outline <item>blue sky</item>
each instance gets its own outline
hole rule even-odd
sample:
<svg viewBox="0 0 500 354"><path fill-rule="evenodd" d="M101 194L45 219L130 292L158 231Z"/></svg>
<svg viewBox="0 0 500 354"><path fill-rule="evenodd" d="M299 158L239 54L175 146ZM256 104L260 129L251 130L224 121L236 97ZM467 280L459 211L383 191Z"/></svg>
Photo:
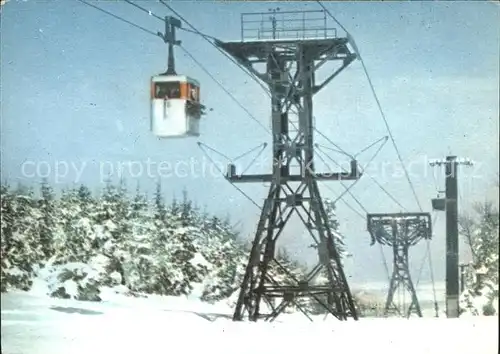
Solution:
<svg viewBox="0 0 500 354"><path fill-rule="evenodd" d="M136 170L123 172L133 190L138 180L145 191L153 191L160 163L178 166L177 177L170 175L161 180L168 199L185 187L198 203L223 216L229 213L234 221L241 221L243 234L253 234L260 210L220 177L194 139L158 140L149 131L149 77L165 70L167 50L162 41L79 2L70 0L38 1L11 1L2 8L1 49L1 126L2 180L38 183L44 174L58 189L79 182L90 184L97 192L111 167L116 172L118 163L134 161ZM429 2L351 3L337 2L324 4L350 32L357 43L404 160L407 164L420 201L425 211L430 211L430 200L444 185L443 175L427 166L428 159L441 158L450 153L475 160L476 167L460 169L461 211L468 209L473 202L496 197L494 182L498 172L499 60L499 6L490 2ZM355 153L387 133L359 62L355 62L315 98L316 127L345 150ZM191 59L178 50L176 55L178 72L200 80L202 101L214 110L202 121L200 141L233 158L269 140L270 136L256 123ZM193 33L178 32L184 46L264 125L270 127L270 104L262 89L206 41ZM261 2L171 1L171 5L202 32L226 40L240 40L240 12L266 11L275 4ZM378 249L370 247L365 222L340 201L337 206L342 231L354 256L345 266L354 282L385 280L385 275ZM388 141L368 171L409 210L418 211L408 183L401 173L393 146ZM352 190L369 212L399 212L400 208L368 178L363 178ZM101 7L155 32L162 29L162 23L122 1L94 1ZM444 214L436 221L432 253L437 281L444 279ZM303 249L309 242L309 235L285 234L284 241L296 256L307 261L315 257ZM242 185L242 189L260 204L267 191L264 185ZM139 1L141 5L161 16L172 15L166 7L156 1ZM317 2L278 4L286 10L320 10ZM331 182L328 187L319 185L324 197L334 198L344 190L337 182ZM426 247L421 245L412 250L412 270L417 271ZM264 160L247 172L268 172L270 147L263 152ZM367 163L376 148L359 156L360 164ZM224 166L228 161L209 151L211 157ZM348 203L363 212L350 197L345 197ZM342 157L324 149L339 162ZM317 136L317 143L332 146ZM422 283L430 277L423 271ZM153 168L146 175L148 162Z"/></svg>

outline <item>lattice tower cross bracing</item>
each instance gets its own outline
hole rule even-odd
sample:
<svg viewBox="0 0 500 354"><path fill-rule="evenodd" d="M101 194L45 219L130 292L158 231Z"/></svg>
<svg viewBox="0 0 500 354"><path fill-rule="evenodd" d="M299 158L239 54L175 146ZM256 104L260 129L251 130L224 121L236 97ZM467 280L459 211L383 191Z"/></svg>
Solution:
<svg viewBox="0 0 500 354"><path fill-rule="evenodd" d="M409 247L416 245L421 239L430 239L432 235L431 217L429 213L399 213L397 214L368 214L368 229L372 237L372 246L375 242L392 247L393 251L393 270L384 310L384 316L392 314L409 317L412 313L416 313L419 317L423 317L413 282L411 278L409 266ZM406 310L404 302L396 301L395 296L400 292L404 295L409 294L410 300L410 304Z"/></svg>
<svg viewBox="0 0 500 354"><path fill-rule="evenodd" d="M216 41L217 45L231 55L269 87L271 96L273 163L272 174L237 175L233 164L228 167L227 179L231 182L270 182L269 193L264 202L234 315L234 320L241 320L246 317L254 321L261 318L273 321L288 305L294 305L309 317L307 310L297 299L308 298L339 319L358 318L351 292L334 243L332 232L327 226L327 217L317 184L319 180L327 181L354 180L359 178L356 161L350 161L350 172L320 173L315 171L313 141L313 96L323 88L357 57L349 48L348 38L328 37L325 30L323 38L276 39L227 42ZM276 242L293 213L298 216L315 241L319 261L305 279L298 279L283 268L276 259ZM316 83L315 74L328 61L333 61L339 65L323 83ZM269 272L271 264L281 268L289 277L287 284L277 282ZM263 300L272 310L265 314L260 313ZM273 38L280 38L279 29L273 26ZM321 284L318 280L320 274L328 279ZM264 70L259 71L259 65L264 66ZM280 301L276 306L275 299Z"/></svg>

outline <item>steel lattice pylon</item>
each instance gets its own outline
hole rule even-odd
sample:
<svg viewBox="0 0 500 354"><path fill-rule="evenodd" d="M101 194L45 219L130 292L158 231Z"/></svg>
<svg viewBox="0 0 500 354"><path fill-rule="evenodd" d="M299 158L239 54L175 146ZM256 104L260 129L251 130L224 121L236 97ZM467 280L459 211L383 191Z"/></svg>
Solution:
<svg viewBox="0 0 500 354"><path fill-rule="evenodd" d="M290 304L294 304L306 314L306 310L295 301L302 296L312 298L334 316L342 320L352 317L357 320L355 305L333 239L331 230L326 227L327 218L317 184L317 180L354 180L359 178L356 161L351 161L351 171L346 173L316 173L313 161L314 152L313 135L313 97L357 57L349 48L348 38L329 37L326 27L322 38L312 38L306 34L307 20L302 21L305 27L300 39L282 39L275 18L281 14L274 12L270 18L270 14L243 14L242 19L242 40L235 42L215 42L218 46L227 52L270 88L272 110L273 174L237 175L233 164L229 166L227 178L230 182L270 182L271 186L262 210L233 319L242 320L245 316L254 321L260 318L273 320ZM271 261L280 266L275 257L276 242L293 213L298 215L317 244L319 262L306 279L297 279L289 273L291 284L279 283L268 273ZM270 19L271 39L244 40L245 16L267 16L262 23ZM315 84L315 72L328 61L335 61L341 65L320 84ZM260 314L260 306L264 299L272 309L269 314ZM322 285L312 282L322 271L328 280ZM288 12L285 14L298 14L300 19L306 16L301 12ZM281 299L281 303L275 307L271 299ZM285 27L286 19L280 19L280 24ZM263 64L266 69L259 71L258 66ZM267 31L262 27L262 34Z"/></svg>
<svg viewBox="0 0 500 354"><path fill-rule="evenodd" d="M432 230L431 217L429 213L400 213L398 214L368 214L368 229L372 238L372 246L376 241L383 245L387 245L393 247L393 270L384 311L385 316L391 313L395 313L409 317L412 313L416 313L420 317L422 317L421 310L414 285L410 275L408 255L409 248L415 245L422 239L430 239L432 235ZM411 301L407 311L401 303L396 304L394 298L398 291L402 291L409 294Z"/></svg>

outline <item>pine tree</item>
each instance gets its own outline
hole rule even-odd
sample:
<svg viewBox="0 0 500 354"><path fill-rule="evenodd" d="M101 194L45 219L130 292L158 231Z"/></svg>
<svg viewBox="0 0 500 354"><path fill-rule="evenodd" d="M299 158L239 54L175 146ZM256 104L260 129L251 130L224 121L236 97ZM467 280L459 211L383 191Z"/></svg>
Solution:
<svg viewBox="0 0 500 354"><path fill-rule="evenodd" d="M494 308L498 301L498 278L499 256L498 246L500 241L499 238L499 212L491 203L487 202L475 206L475 217L466 216L462 216L459 223L461 232L469 244L473 256L472 269L476 276L468 277L465 286L466 290L462 296L462 310L477 314L492 315L497 314L498 310Z"/></svg>
<svg viewBox="0 0 500 354"><path fill-rule="evenodd" d="M11 225L8 225L7 234L6 233L9 248L6 253L5 266L6 270L4 274L7 285L24 290L28 290L32 284L32 279L43 262L43 254L40 244L40 227L39 222L41 215L37 208L37 204L35 200L33 190L20 184L17 189L13 194L11 199L7 199L11 206L6 206L9 215L12 211Z"/></svg>
<svg viewBox="0 0 500 354"><path fill-rule="evenodd" d="M189 294L193 289L193 284L200 283L211 267L211 265L207 260L206 255L203 251L202 241L204 237L202 222L200 218L197 214L192 202L187 195L187 191L183 189L183 199L180 205L173 204L169 211L169 220L167 224L169 234L168 251L172 259L174 268L181 270L181 274L176 278L172 285L176 293Z"/></svg>
<svg viewBox="0 0 500 354"><path fill-rule="evenodd" d="M183 189L182 193L183 197L179 210L172 208L171 210L174 215L179 212L180 223L184 226L193 225L195 222L195 212L192 201L188 197L187 189Z"/></svg>
<svg viewBox="0 0 500 354"><path fill-rule="evenodd" d="M247 261L248 253L238 241L238 234L231 225L229 218L223 219L201 211L188 197L184 190L181 202L174 200L170 206L165 206L159 183L152 203L148 203L146 197L138 189L132 199L127 194L123 180L118 187L108 183L100 197L93 197L88 188L83 185L63 191L60 198L56 198L50 186L44 180L40 199L34 199L32 190L21 185L13 192L4 184L1 189L2 291L8 290L6 285L28 289L39 265L45 262L53 253L53 270L63 270L60 286L56 284L53 294L57 296L68 296L63 292L58 292L65 280L77 281L80 298L99 300L99 286L111 286L117 284L118 278L112 274L118 274L122 284L135 291L168 295L187 295L201 288L200 296L206 301L215 301L231 296L239 289ZM287 259L285 266L290 268L292 272L299 268L293 261Z"/></svg>
<svg viewBox="0 0 500 354"><path fill-rule="evenodd" d="M182 282L182 271L173 265L172 253L169 246L171 242L171 221L167 214L167 210L163 200L160 181L158 180L154 201L152 232L150 237L151 245L151 253L150 257L143 257L143 269L148 269L148 282L146 286L149 292L165 295L180 295L174 290L176 282Z"/></svg>
<svg viewBox="0 0 500 354"><path fill-rule="evenodd" d="M58 227L57 221L58 215L57 215L54 191L48 183L47 179L43 179L41 186L41 197L38 208L41 214L41 219L39 220L40 226L40 239L41 249L46 260L50 259L54 253L54 234L59 231L55 229Z"/></svg>
<svg viewBox="0 0 500 354"><path fill-rule="evenodd" d="M118 282L123 285L125 284L125 276L123 266L127 245L126 243L129 237L129 232L127 220L128 206L128 202L126 194L126 189L123 179L117 187L108 182L100 199L94 216L95 220L94 231L96 235L94 246L99 253L107 257L107 261L99 261L101 267L105 268L108 274L113 274L111 281L119 278ZM120 275L118 277L115 272Z"/></svg>
<svg viewBox="0 0 500 354"><path fill-rule="evenodd" d="M347 251L344 240L344 236L339 232L339 224L338 219L336 215L336 207L332 200L328 199L324 199L324 205L325 211L327 215L327 221L328 219L327 225L332 233L333 237L333 241L341 260L342 260L350 255Z"/></svg>
<svg viewBox="0 0 500 354"><path fill-rule="evenodd" d="M130 238L128 242L128 251L124 261L124 268L126 273L127 285L131 290L139 292L146 292L150 291L150 279L152 278L153 250L151 239L154 229L153 218L150 212L146 196L140 192L138 184L134 198L129 206L129 213L127 218L130 231Z"/></svg>
<svg viewBox="0 0 500 354"><path fill-rule="evenodd" d="M10 265L9 259L10 257L10 253L13 247L13 224L15 216L13 208L13 197L9 189L9 184L2 184L0 188L1 207L0 212L0 229L1 241L0 248L1 252L0 256L1 264L1 292L6 292L9 285L8 272Z"/></svg>
<svg viewBox="0 0 500 354"><path fill-rule="evenodd" d="M77 189L75 188L63 190L58 206L61 217L59 221L60 227L62 231L62 236L55 237L55 247L56 257L55 264L62 264L72 262L80 262L87 263L93 255L92 244L95 238L95 234L93 229L94 221L91 214L94 203L86 187L81 186Z"/></svg>
<svg viewBox="0 0 500 354"><path fill-rule="evenodd" d="M240 278L238 272L240 263L243 263L244 255L241 251L241 247L235 243L236 238L236 234L232 229L228 220L222 221L216 216L211 217L206 214L202 215L202 225L203 237L200 246L203 255L205 259L210 260L209 274L205 277L202 299L206 301L217 301L230 296L239 286Z"/></svg>

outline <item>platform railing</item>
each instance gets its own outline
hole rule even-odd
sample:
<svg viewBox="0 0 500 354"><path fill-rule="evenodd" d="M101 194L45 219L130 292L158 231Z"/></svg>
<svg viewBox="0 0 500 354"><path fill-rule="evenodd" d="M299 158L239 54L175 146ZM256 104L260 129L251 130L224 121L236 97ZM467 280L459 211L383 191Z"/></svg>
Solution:
<svg viewBox="0 0 500 354"><path fill-rule="evenodd" d="M241 41L258 40L267 40L316 39L337 38L337 29L328 21L327 14L322 10L313 10L309 11L274 11L254 13L243 13L241 16Z"/></svg>

